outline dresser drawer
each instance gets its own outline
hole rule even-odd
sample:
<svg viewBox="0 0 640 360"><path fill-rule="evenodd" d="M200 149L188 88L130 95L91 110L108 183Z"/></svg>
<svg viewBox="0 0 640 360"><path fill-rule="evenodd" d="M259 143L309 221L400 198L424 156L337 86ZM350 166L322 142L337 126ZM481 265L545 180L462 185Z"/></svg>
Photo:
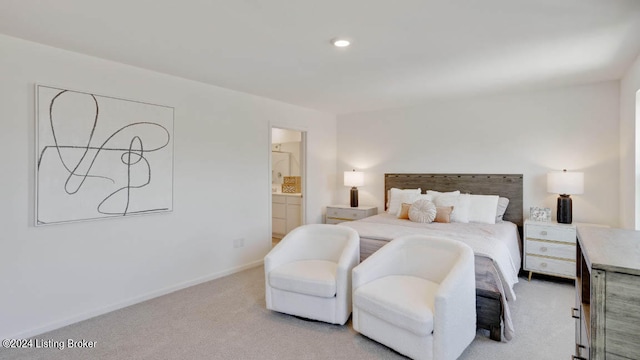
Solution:
<svg viewBox="0 0 640 360"><path fill-rule="evenodd" d="M576 255L576 246L571 244L562 243L547 241L541 241L537 240L527 239L526 242L526 254L533 255L531 254L560 258L574 260Z"/></svg>
<svg viewBox="0 0 640 360"><path fill-rule="evenodd" d="M640 342L638 341L640 332L640 276L628 274L617 273L609 270L606 274L606 287L604 299L607 319L604 323L606 336L605 341L605 347L608 354L606 359L614 359L609 353L618 355L622 359L626 358L633 359L637 359L640 354Z"/></svg>
<svg viewBox="0 0 640 360"><path fill-rule="evenodd" d="M559 275L567 277L575 277L576 267L575 261L554 259L533 255L526 255L525 260L525 270L541 273L546 273L554 275Z"/></svg>
<svg viewBox="0 0 640 360"><path fill-rule="evenodd" d="M528 225L526 229L526 237L535 239L548 240L576 243L576 233L575 228L569 227L565 228L557 226L532 225Z"/></svg>
<svg viewBox="0 0 640 360"><path fill-rule="evenodd" d="M366 211L356 210L358 209L336 208L327 208L327 217L330 218L349 220L354 220L361 219L367 217Z"/></svg>

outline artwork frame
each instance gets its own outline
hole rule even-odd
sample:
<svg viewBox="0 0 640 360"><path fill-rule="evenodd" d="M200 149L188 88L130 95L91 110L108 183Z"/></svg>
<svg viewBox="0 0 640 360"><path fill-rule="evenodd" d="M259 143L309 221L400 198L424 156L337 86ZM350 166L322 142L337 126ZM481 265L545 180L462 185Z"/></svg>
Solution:
<svg viewBox="0 0 640 360"><path fill-rule="evenodd" d="M530 219L534 221L545 222L550 222L551 220L551 209L549 208L534 207L530 207Z"/></svg>
<svg viewBox="0 0 640 360"><path fill-rule="evenodd" d="M167 106L49 85L35 84L35 217L35 226L157 213L173 211L174 133L175 108Z"/></svg>

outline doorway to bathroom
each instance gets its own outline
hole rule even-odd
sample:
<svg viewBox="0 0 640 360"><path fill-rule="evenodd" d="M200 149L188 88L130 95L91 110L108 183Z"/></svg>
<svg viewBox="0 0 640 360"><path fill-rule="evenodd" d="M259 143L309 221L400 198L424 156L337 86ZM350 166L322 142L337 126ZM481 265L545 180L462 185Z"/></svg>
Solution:
<svg viewBox="0 0 640 360"><path fill-rule="evenodd" d="M305 169L306 149L305 144L306 132L297 130L277 127L271 127L271 159L270 163L271 177L271 200L272 228L272 246L276 244L290 231L304 223L305 203Z"/></svg>

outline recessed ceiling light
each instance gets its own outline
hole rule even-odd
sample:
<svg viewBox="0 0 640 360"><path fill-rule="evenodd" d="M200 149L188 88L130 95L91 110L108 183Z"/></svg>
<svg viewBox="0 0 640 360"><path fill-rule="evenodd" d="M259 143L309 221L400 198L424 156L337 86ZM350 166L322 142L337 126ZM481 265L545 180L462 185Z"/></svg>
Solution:
<svg viewBox="0 0 640 360"><path fill-rule="evenodd" d="M334 46L339 47L346 47L350 45L350 41L345 39L341 39L337 38L339 39L333 39L332 42Z"/></svg>

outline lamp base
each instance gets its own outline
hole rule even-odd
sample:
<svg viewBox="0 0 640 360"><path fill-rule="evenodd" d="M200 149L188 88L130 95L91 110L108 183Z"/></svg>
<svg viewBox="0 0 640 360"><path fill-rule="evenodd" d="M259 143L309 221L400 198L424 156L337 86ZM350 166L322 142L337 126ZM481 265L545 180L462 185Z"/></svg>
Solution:
<svg viewBox="0 0 640 360"><path fill-rule="evenodd" d="M557 200L557 223L570 224L572 223L572 200L569 195L561 194Z"/></svg>
<svg viewBox="0 0 640 360"><path fill-rule="evenodd" d="M350 206L353 207L358 207L358 191L356 187L352 187L350 193Z"/></svg>

